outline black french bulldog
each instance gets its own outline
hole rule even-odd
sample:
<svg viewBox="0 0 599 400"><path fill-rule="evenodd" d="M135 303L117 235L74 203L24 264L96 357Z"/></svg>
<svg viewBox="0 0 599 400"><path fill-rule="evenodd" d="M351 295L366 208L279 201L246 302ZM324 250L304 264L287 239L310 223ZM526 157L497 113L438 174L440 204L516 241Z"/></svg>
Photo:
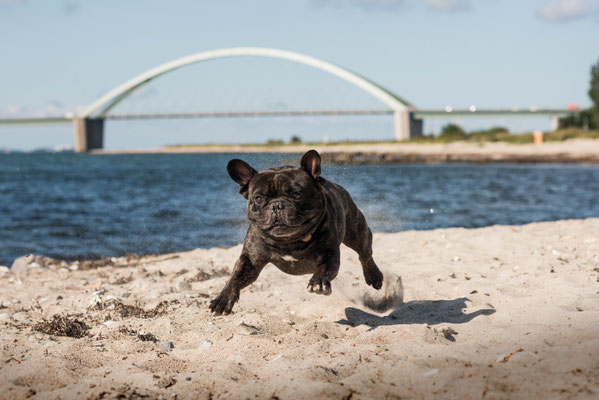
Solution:
<svg viewBox="0 0 599 400"><path fill-rule="evenodd" d="M372 234L363 215L344 188L320 177L321 156L314 150L310 150L301 158L300 167L285 166L273 168L258 172L242 160L232 159L227 166L229 176L241 186L240 192L248 201L248 217L250 224L241 254L235 266L230 279L221 292L210 304L210 309L214 315L229 314L240 295L241 290L256 280L264 266L270 262L284 272L292 275L313 274L308 285L309 292L327 295L331 294L331 282L338 273L340 262L340 244L343 243L358 253L366 283L376 289L382 288L383 275L372 258Z"/></svg>

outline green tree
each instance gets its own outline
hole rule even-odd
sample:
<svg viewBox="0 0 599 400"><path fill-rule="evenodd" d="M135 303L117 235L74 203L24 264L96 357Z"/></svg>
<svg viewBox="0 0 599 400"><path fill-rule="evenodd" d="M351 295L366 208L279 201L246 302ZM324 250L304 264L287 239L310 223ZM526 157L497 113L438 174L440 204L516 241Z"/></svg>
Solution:
<svg viewBox="0 0 599 400"><path fill-rule="evenodd" d="M442 129L439 138L449 141L461 140L466 138L466 134L464 130L459 126L455 124L446 124Z"/></svg>
<svg viewBox="0 0 599 400"><path fill-rule="evenodd" d="M577 128L590 129L595 129L599 128L599 61L591 67L591 72L590 87L588 91L588 94L593 104L589 109L582 109L577 112L573 112L568 116L560 118L559 129Z"/></svg>
<svg viewBox="0 0 599 400"><path fill-rule="evenodd" d="M487 130L480 130L470 131L468 139L470 141L477 141L475 142L488 141L493 142L501 140L503 138L510 136L508 129L504 127L496 126L498 127L493 127Z"/></svg>
<svg viewBox="0 0 599 400"><path fill-rule="evenodd" d="M302 143L302 141L300 137L296 135L293 135L290 139L290 143L293 144L297 144Z"/></svg>
<svg viewBox="0 0 599 400"><path fill-rule="evenodd" d="M560 118L559 123L559 129L577 128L592 129L596 129L599 125L599 117L596 111L596 106L588 109L584 109L565 117Z"/></svg>
<svg viewBox="0 0 599 400"><path fill-rule="evenodd" d="M591 67L591 77L590 86L588 94L591 99L593 103L592 111L594 115L595 121L595 125L599 125L599 61Z"/></svg>

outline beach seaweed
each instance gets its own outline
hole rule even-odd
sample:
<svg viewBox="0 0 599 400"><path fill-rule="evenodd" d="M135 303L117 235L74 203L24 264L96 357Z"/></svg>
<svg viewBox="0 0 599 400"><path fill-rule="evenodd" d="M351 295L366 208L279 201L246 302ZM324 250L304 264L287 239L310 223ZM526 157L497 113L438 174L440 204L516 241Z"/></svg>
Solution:
<svg viewBox="0 0 599 400"><path fill-rule="evenodd" d="M42 333L57 336L65 336L75 338L81 338L86 336L90 328L86 323L77 319L72 319L67 316L54 315L50 321L44 320L33 327L34 330Z"/></svg>
<svg viewBox="0 0 599 400"><path fill-rule="evenodd" d="M207 272L203 270L199 270L193 277L186 279L187 282L202 282L211 279L229 275L231 273L225 268L219 268L221 269L216 269L211 272Z"/></svg>
<svg viewBox="0 0 599 400"><path fill-rule="evenodd" d="M159 342L159 340L154 334L150 333L138 333L138 331L131 329L127 327L121 327L119 330L121 333L136 337L143 342L145 342L149 341L155 343Z"/></svg>
<svg viewBox="0 0 599 400"><path fill-rule="evenodd" d="M130 305L125 304L119 301L115 301L113 304L115 305L115 310L121 318L130 318L132 317L145 319L155 317L162 315L166 313L169 302L165 301L160 302L154 309L149 310L145 310L141 307Z"/></svg>

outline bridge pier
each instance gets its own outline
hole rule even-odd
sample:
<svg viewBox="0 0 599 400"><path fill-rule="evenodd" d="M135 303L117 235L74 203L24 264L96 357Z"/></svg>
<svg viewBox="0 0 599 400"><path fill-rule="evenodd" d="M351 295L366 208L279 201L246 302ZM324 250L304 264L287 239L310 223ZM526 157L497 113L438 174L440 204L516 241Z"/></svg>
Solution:
<svg viewBox="0 0 599 400"><path fill-rule="evenodd" d="M560 119L559 116L555 115L554 114L551 118L551 130L553 131L557 131L559 128Z"/></svg>
<svg viewBox="0 0 599 400"><path fill-rule="evenodd" d="M398 141L410 139L410 115L409 111L405 110L394 110L394 128L395 140Z"/></svg>
<svg viewBox="0 0 599 400"><path fill-rule="evenodd" d="M104 120L103 118L94 119L84 118L73 118L74 130L74 141L75 145L74 148L77 153L87 152L94 149L103 149L103 142Z"/></svg>
<svg viewBox="0 0 599 400"><path fill-rule="evenodd" d="M423 130L423 123L422 119L415 118L414 113L407 110L394 110L394 126L395 140L397 141L408 140L413 137L422 136Z"/></svg>

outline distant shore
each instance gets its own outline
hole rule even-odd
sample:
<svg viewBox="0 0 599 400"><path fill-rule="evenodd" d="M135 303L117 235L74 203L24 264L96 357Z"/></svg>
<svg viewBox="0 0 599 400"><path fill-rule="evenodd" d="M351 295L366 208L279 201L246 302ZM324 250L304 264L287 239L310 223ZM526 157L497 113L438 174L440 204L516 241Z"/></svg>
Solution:
<svg viewBox="0 0 599 400"><path fill-rule="evenodd" d="M445 144L433 143L380 143L372 142L364 143L322 144L244 145L196 145L172 146L153 149L133 149L101 150L92 152L96 154L166 153L301 153L314 148L322 154L325 162L334 163L369 164L469 162L478 163L577 163L599 164L599 139L574 139L561 142L547 142L540 145L528 144L512 144L500 142L485 142L479 143L453 142Z"/></svg>

